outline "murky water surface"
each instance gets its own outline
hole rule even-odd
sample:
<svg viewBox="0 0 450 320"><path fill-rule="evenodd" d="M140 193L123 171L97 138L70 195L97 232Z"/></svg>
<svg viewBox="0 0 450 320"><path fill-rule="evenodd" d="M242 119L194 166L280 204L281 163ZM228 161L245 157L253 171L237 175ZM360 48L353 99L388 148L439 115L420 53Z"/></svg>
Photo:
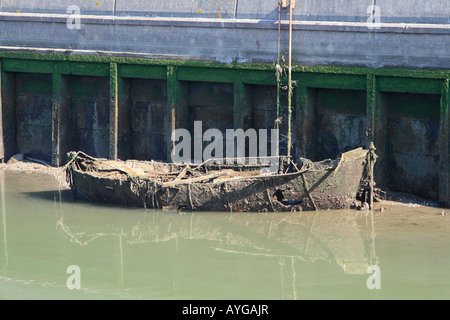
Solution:
<svg viewBox="0 0 450 320"><path fill-rule="evenodd" d="M58 191L59 183L49 175L0 171L1 189L0 246L0 299L263 299L450 299L450 214L450 210L426 207L397 206L378 204L384 211L374 211L373 215L356 211L328 211L324 212L232 214L228 213L191 213L183 214L150 210L121 208L73 201L69 190Z"/></svg>

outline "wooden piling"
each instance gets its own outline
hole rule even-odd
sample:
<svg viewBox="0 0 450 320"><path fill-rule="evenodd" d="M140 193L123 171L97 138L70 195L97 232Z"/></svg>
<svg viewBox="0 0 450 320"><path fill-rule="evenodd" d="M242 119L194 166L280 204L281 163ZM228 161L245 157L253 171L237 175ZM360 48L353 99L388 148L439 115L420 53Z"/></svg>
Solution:
<svg viewBox="0 0 450 320"><path fill-rule="evenodd" d="M66 85L64 77L59 71L56 64L52 77L52 165L57 166L64 165L65 159L65 154L69 151L67 146L68 142L66 136L68 122L67 115L67 100Z"/></svg>
<svg viewBox="0 0 450 320"><path fill-rule="evenodd" d="M441 100L440 117L440 130L439 147L440 151L439 166L439 202L440 202L446 205L450 205L450 192L449 188L450 180L449 167L450 169L449 160L449 138L450 134L449 129L449 99L450 101L449 92L449 84L450 80L446 79L443 83L442 88Z"/></svg>
<svg viewBox="0 0 450 320"><path fill-rule="evenodd" d="M2 63L0 59L0 162L2 162L3 163L5 159L4 144L3 137L3 118L2 113L3 115L2 102Z"/></svg>
<svg viewBox="0 0 450 320"><path fill-rule="evenodd" d="M110 127L109 150L109 158L112 160L117 160L118 156L118 93L119 89L118 86L118 67L117 63L110 63Z"/></svg>
<svg viewBox="0 0 450 320"><path fill-rule="evenodd" d="M177 80L176 67L174 66L167 66L167 93L168 101L167 134L168 132L167 141L167 160L171 160L171 153L174 147L175 142L173 142L171 138L176 129L176 122L177 110L179 94L179 81Z"/></svg>

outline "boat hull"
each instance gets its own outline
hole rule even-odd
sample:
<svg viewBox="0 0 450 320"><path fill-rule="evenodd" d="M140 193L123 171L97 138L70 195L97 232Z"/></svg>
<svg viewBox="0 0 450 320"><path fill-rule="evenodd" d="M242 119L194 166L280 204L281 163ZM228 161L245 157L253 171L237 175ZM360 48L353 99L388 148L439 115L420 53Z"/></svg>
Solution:
<svg viewBox="0 0 450 320"><path fill-rule="evenodd" d="M355 204L357 193L360 187L367 161L367 151L358 148L358 152L348 153L346 157L342 156L343 161L336 161L324 169L313 169L290 173L262 176L233 178L223 181L219 181L192 183L187 182L173 183L161 183L155 180L124 173L113 177L104 177L97 172L89 172L81 170L74 165L69 165L67 169L69 180L76 198L80 199L133 207L141 207L157 209L199 211L259 212L270 211L289 211L343 209L349 208Z"/></svg>

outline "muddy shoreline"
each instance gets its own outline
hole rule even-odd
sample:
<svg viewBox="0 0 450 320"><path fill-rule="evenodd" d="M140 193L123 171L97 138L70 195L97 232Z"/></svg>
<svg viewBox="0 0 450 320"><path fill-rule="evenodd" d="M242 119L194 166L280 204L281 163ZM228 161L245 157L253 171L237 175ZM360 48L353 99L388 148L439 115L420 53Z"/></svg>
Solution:
<svg viewBox="0 0 450 320"><path fill-rule="evenodd" d="M54 172L61 171L62 169L63 168L58 168L47 165L47 166L39 163L28 161L16 161L18 162L6 163L1 163L0 165L0 169L13 171L30 172L41 172L50 174Z"/></svg>
<svg viewBox="0 0 450 320"><path fill-rule="evenodd" d="M52 177L57 181L58 181L61 189L62 190L70 189L70 187L66 180L65 173L65 169L62 167L57 168L52 166L34 162L28 161L16 161L18 162L6 163L0 163L0 171L5 171L24 174L25 175L37 174L41 174Z"/></svg>
<svg viewBox="0 0 450 320"><path fill-rule="evenodd" d="M366 220L372 217L377 236L383 234L383 238L394 240L399 243L406 243L413 248L419 246L425 248L447 246L450 233L450 208L444 208L437 202L417 197L411 194L394 192L386 192L386 200L375 201L373 211L368 210L362 211L355 209L349 209L357 216ZM66 179L64 168L58 168L30 162L18 162L13 164L0 164L0 173L6 173L15 177L13 179L29 179L29 183L24 182L26 190L35 192L50 191L56 187L61 191L70 189ZM343 211L349 213L348 209ZM337 215L340 211L335 211ZM280 217L284 213L280 212Z"/></svg>
<svg viewBox="0 0 450 320"><path fill-rule="evenodd" d="M385 199L374 202L374 211L384 212L388 207L393 206L416 207L422 207L441 208L440 202L421 198L412 194L385 190ZM65 169L62 167L57 168L52 166L25 160L26 161L17 161L10 163L0 163L0 170L16 172L21 172L25 174L29 174L40 173L53 176L58 180L64 189L69 189L69 186L65 180ZM449 215L450 213L450 209L448 209ZM443 215L447 215L444 211Z"/></svg>

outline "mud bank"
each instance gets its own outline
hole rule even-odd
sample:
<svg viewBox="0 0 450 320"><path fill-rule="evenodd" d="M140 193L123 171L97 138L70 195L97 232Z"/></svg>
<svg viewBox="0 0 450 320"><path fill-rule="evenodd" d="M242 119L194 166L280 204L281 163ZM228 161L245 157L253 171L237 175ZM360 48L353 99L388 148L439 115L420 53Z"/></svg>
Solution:
<svg viewBox="0 0 450 320"><path fill-rule="evenodd" d="M437 201L429 200L416 196L412 194L399 192L390 191L386 191L386 199L377 201L379 209L385 206L389 206L394 205L412 207L419 207L423 206L430 207L439 207L442 205Z"/></svg>
<svg viewBox="0 0 450 320"><path fill-rule="evenodd" d="M5 163L0 164L0 169L3 170L17 171L28 172L39 172L51 174L64 171L60 168L58 168L37 163L29 161L23 161L21 162L17 162L5 164Z"/></svg>
<svg viewBox="0 0 450 320"><path fill-rule="evenodd" d="M29 174L42 174L49 175L53 176L59 180L65 181L65 169L62 167L55 167L48 165L43 164L30 161L19 161L21 162L6 163L8 164L2 163L0 165L0 170Z"/></svg>
<svg viewBox="0 0 450 320"><path fill-rule="evenodd" d="M42 175L42 179L46 181L50 180L54 180L59 183L60 190L64 190L69 189L69 185L66 180L65 173L65 169L62 167L57 168L52 166L34 162L28 161L20 161L6 164L4 163L0 163L0 172L3 171L11 172L17 174L18 179L22 179L20 177L26 180L26 176L31 175L35 176L38 175Z"/></svg>
<svg viewBox="0 0 450 320"><path fill-rule="evenodd" d="M408 207L422 207L441 208L441 204L439 202L422 198L412 194L390 191L385 191L386 193L385 199L374 202L374 208L375 214L380 214L388 212L392 206ZM59 168L30 161L20 161L12 163L0 163L0 170L29 174L43 174L52 176L61 183L61 187L68 190L69 186L65 179L65 172L64 168L60 167ZM444 212L444 216L450 215L450 209L442 208L437 214Z"/></svg>

